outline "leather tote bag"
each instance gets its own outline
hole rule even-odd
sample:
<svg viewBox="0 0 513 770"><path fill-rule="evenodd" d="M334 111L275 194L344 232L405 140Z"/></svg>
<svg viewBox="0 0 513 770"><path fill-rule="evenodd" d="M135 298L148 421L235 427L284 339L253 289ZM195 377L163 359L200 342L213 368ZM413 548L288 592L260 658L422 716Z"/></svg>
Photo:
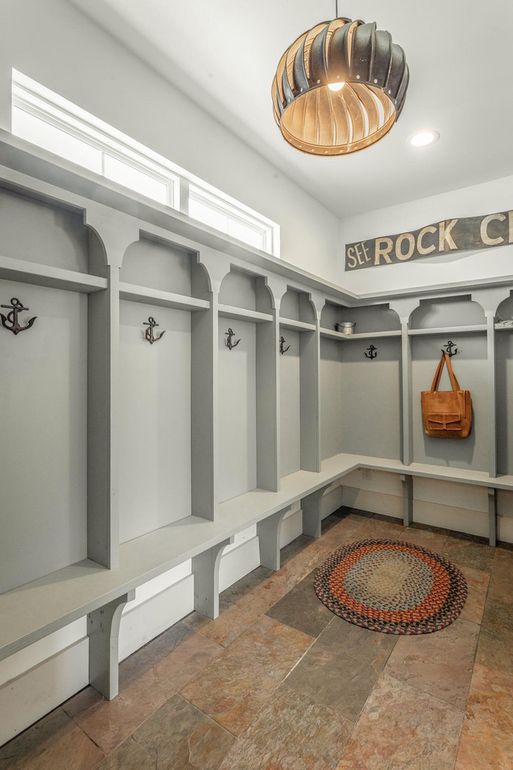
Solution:
<svg viewBox="0 0 513 770"><path fill-rule="evenodd" d="M472 416L472 404L470 391L461 389L453 370L451 359L447 354L443 353L434 376L431 390L421 392L421 401L424 431L428 436L442 438L467 438L471 432ZM450 391L439 391L439 386L444 367L446 365L452 388Z"/></svg>

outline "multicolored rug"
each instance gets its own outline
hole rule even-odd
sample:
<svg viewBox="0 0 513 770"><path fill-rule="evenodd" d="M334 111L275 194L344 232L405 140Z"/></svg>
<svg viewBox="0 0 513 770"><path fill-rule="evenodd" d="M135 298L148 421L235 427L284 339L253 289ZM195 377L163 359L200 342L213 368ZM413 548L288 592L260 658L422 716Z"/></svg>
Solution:
<svg viewBox="0 0 513 770"><path fill-rule="evenodd" d="M413 635L431 633L445 628L459 616L467 597L467 582L459 569L439 555L417 545L393 540L364 540L341 548L332 554L319 569L315 578L314 588L319 599L334 613L350 623L383 633Z"/></svg>

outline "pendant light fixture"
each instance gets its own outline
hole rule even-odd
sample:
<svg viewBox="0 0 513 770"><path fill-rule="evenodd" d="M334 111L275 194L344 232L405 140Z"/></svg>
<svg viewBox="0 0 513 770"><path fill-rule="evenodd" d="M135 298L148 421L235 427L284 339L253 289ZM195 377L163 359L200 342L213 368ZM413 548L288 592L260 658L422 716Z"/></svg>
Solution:
<svg viewBox="0 0 513 770"><path fill-rule="evenodd" d="M286 141L303 152L318 155L339 155L348 154L372 145L388 133L400 115L408 87L409 73L403 49L393 42L389 32L376 29L376 24L339 17L336 2L336 19L320 23L297 38L281 57L272 86L272 95L275 119Z"/></svg>

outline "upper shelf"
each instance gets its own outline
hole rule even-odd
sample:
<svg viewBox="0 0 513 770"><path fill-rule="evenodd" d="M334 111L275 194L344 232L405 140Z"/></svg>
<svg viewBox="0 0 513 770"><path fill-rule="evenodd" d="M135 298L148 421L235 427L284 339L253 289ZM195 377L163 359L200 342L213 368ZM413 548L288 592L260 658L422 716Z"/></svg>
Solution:
<svg viewBox="0 0 513 770"><path fill-rule="evenodd" d="M27 261L0 256L0 278L54 288L88 293L106 289L108 284L106 278L44 264Z"/></svg>
<svg viewBox="0 0 513 770"><path fill-rule="evenodd" d="M408 334L413 336L426 335L440 335L451 334L474 333L486 332L487 328L486 324L475 324L471 325L444 327L417 329L409 329Z"/></svg>
<svg viewBox="0 0 513 770"><path fill-rule="evenodd" d="M280 317L279 322L280 326L284 328L296 331L305 331L312 332L316 331L316 325L311 323L300 321L293 319Z"/></svg>
<svg viewBox="0 0 513 770"><path fill-rule="evenodd" d="M221 304L219 306L219 315L230 318L246 321L251 321L259 323L262 322L270 322L274 319L271 314L264 313L254 310L249 310L244 308Z"/></svg>
<svg viewBox="0 0 513 770"><path fill-rule="evenodd" d="M392 330L362 333L350 334L350 335L324 328L321 328L320 332L322 336L340 340L349 341L354 340L371 339L383 337L401 337L401 330Z"/></svg>
<svg viewBox="0 0 513 770"><path fill-rule="evenodd" d="M127 300L183 310L195 311L208 309L211 305L208 301L188 296L127 283L120 283L120 297Z"/></svg>

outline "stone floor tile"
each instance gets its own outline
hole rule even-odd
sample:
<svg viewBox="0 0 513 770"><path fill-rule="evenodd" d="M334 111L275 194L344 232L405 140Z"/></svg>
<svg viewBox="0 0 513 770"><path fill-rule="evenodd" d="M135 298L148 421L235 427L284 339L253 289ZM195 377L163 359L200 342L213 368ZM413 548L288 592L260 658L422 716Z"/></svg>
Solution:
<svg viewBox="0 0 513 770"><path fill-rule="evenodd" d="M372 631L352 624L332 614L332 621L322 632L318 640L319 646L325 646L331 648L335 654L339 649L354 659L363 661L379 674L393 650L397 642L397 636Z"/></svg>
<svg viewBox="0 0 513 770"><path fill-rule="evenodd" d="M384 673L368 700L340 762L337 770L453 770L464 713Z"/></svg>
<svg viewBox="0 0 513 770"><path fill-rule="evenodd" d="M423 692L431 695L460 709L464 708L471 680L479 629L476 624L459 619L443 630L434 633L417 636L400 636L394 650L388 661L385 671L391 676Z"/></svg>
<svg viewBox="0 0 513 770"><path fill-rule="evenodd" d="M456 770L511 770L513 766L513 676L477 664L475 667L460 742L456 765Z"/></svg>
<svg viewBox="0 0 513 770"><path fill-rule="evenodd" d="M490 575L486 572L468 567L462 567L461 570L467 581L468 591L467 599L464 607L460 615L460 618L477 624L481 624L485 606L490 578Z"/></svg>
<svg viewBox="0 0 513 770"><path fill-rule="evenodd" d="M447 544L448 536L446 533L415 527L403 527L400 539L406 542L415 544L437 553L441 553Z"/></svg>
<svg viewBox="0 0 513 770"><path fill-rule="evenodd" d="M155 770L155 755L147 750L131 737L130 737L104 759L95 770Z"/></svg>
<svg viewBox="0 0 513 770"><path fill-rule="evenodd" d="M292 770L335 770L354 725L329 708L313 702L302 694L280 687L262 710L257 719L234 745L221 766L221 770Z"/></svg>
<svg viewBox="0 0 513 770"><path fill-rule="evenodd" d="M111 751L122 742L146 719L223 652L223 648L199 634L193 634L168 655L156 661L154 666L146 670L136 677L121 691L119 696L111 701L107 701L97 694L93 688L87 688L64 704L63 708L92 740L107 753Z"/></svg>
<svg viewBox="0 0 513 770"><path fill-rule="evenodd" d="M349 720L356 721L369 695L377 680L396 641L395 637L364 630L345 622L335 617L333 622L327 627L285 680L284 686L300 693L315 702L329 707Z"/></svg>
<svg viewBox="0 0 513 770"><path fill-rule="evenodd" d="M238 638L218 660L214 662L182 690L182 696L236 735L240 735L256 717L263 705L312 643L312 637L262 615L257 623Z"/></svg>
<svg viewBox="0 0 513 770"><path fill-rule="evenodd" d="M105 755L60 708L58 708L0 748L0 770L91 770Z"/></svg>
<svg viewBox="0 0 513 770"><path fill-rule="evenodd" d="M194 633L192 625L180 621L128 657L120 663L119 671L120 689L123 689L146 671L151 668L160 660L166 657L182 642Z"/></svg>
<svg viewBox="0 0 513 770"><path fill-rule="evenodd" d="M512 605L488 597L485 607L480 632L476 659L478 663L490 668L494 668L505 673L513 674L513 618Z"/></svg>
<svg viewBox="0 0 513 770"><path fill-rule="evenodd" d="M258 587L268 579L272 574L272 570L264 567L260 566L242 578L225 590L220 593L219 602L221 612L234 604L249 592Z"/></svg>
<svg viewBox="0 0 513 770"><path fill-rule="evenodd" d="M314 589L314 581L316 570L312 572L267 611L268 616L316 638L333 618L332 612L319 601Z"/></svg>
<svg viewBox="0 0 513 770"><path fill-rule="evenodd" d="M134 739L148 754L152 756L155 770L218 770L225 756L232 746L235 739L231 734L177 694L172 698L145 722L134 734Z"/></svg>
<svg viewBox="0 0 513 770"><path fill-rule="evenodd" d="M492 570L489 588L489 594L492 599L508 604L513 604L513 551L497 548L496 555Z"/></svg>
<svg viewBox="0 0 513 770"><path fill-rule="evenodd" d="M467 539L449 536L442 552L443 556L453 562L457 567L469 567L487 572L491 571L494 563L495 553L495 549L489 546Z"/></svg>

